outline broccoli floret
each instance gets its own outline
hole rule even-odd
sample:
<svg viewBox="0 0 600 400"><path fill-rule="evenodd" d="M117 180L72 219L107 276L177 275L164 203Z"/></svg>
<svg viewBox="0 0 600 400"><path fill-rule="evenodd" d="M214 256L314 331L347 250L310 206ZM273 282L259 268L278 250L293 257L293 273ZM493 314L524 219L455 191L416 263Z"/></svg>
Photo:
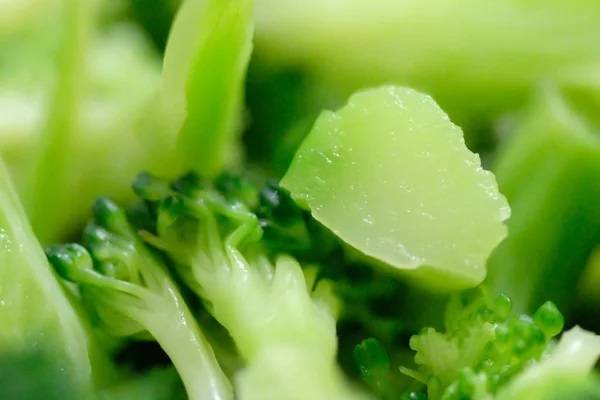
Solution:
<svg viewBox="0 0 600 400"><path fill-rule="evenodd" d="M264 240L263 220L245 204L239 190L227 190L221 178L217 179L220 190L209 182L201 181L195 174L189 174L170 184L143 173L134 185L136 192L157 208L156 234L145 232L144 237L148 242L165 251L176 264L176 268L185 283L204 300L206 306L214 316L229 332L247 365L237 377L239 399L346 399L359 398L344 381L335 361L337 346L336 329L337 301L331 292L327 281L314 282L310 270L304 271L298 261L289 254L280 254ZM239 182L230 187L240 188Z"/></svg>
<svg viewBox="0 0 600 400"><path fill-rule="evenodd" d="M146 338L148 334L158 342L169 356L179 373L191 399L205 399L224 400L234 398L229 383L219 366L212 350L159 256L145 245L131 226L124 213L116 204L105 198L100 198L95 204L93 210L94 218L87 226L84 234L86 247L78 244L61 245L48 248L47 255L57 272L65 279L78 285L85 304L90 306L95 318L104 330L117 337L130 338Z"/></svg>
<svg viewBox="0 0 600 400"><path fill-rule="evenodd" d="M507 361L502 369L508 372L500 381L494 380L495 376L491 375L486 371L477 372L470 368L463 369L454 383L448 387L443 395L441 400L458 400L463 399L486 400L523 400L562 399L596 399L600 394L600 388L594 376L589 373L593 368L600 355L600 337L593 333L585 331L579 327L575 327L564 333L559 342L548 347L543 355L538 360L530 359L528 362L515 367L520 361ZM554 317L552 312L548 321L550 327ZM504 385L498 388L498 383Z"/></svg>
<svg viewBox="0 0 600 400"><path fill-rule="evenodd" d="M432 328L427 328L410 339L410 347L416 352L415 361L421 367L419 372L427 380L429 399L457 399L464 394L464 380L473 383L468 390L475 393L480 384L491 393L495 393L502 385L524 369L530 363L540 359L552 338L561 332L564 322L563 317L552 303L546 303L537 310L533 317L522 315L516 318L509 318L512 305L509 299L502 295L495 299L488 293L485 286L481 286L476 289L453 296L447 307L444 332L438 332Z"/></svg>
<svg viewBox="0 0 600 400"><path fill-rule="evenodd" d="M414 361L418 366L417 370L401 367L400 371L414 378L419 385L426 387L406 394L408 399L426 395L431 400L485 399L504 398L530 398L522 394L533 390L537 377L557 371L563 377L574 376L587 379L588 373L600 354L599 337L578 328L565 333L557 346L554 339L563 329L564 321L563 316L551 302L544 303L532 316L522 315L511 317L511 301L507 296L492 297L487 287L483 285L475 289L453 295L448 301L443 332L427 327L410 339L409 345L415 352ZM390 373L390 364L385 350L377 339L370 338L365 340L354 349L354 357L364 382L383 399L399 398L393 386L394 375ZM505 397L513 392L515 397Z"/></svg>
<svg viewBox="0 0 600 400"><path fill-rule="evenodd" d="M576 326L564 333L556 346L549 355L540 362L530 367L517 377L498 393L498 400L521 399L547 399L562 385L567 388L569 384L575 388L588 387L589 394L596 393L596 399L600 393L600 390L590 382L590 372L594 367L600 356L600 336Z"/></svg>

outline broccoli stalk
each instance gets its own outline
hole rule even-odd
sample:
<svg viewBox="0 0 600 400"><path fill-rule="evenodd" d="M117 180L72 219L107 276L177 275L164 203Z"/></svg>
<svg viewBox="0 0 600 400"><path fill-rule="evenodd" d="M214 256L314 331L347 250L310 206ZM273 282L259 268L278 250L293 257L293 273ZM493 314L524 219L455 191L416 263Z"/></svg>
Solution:
<svg viewBox="0 0 600 400"><path fill-rule="evenodd" d="M493 170L497 177L500 190L506 195L513 213L508 225L510 234L490 256L486 281L496 294L505 293L514 301L515 309L519 312L529 313L547 300L552 300L564 313L569 313L575 296L573 288L581 278L586 263L600 239L600 214L597 201L600 196L600 186L592 184L600 173L600 142L594 134L594 128L588 125L582 114L573 109L560 91L552 87L545 87L538 95L512 135L498 151Z"/></svg>
<svg viewBox="0 0 600 400"><path fill-rule="evenodd" d="M156 234L145 233L144 237L152 244L166 251L174 262L185 283L201 297L212 314L229 332L248 366L237 377L239 399L320 399L355 398L360 396L352 393L334 363L337 349L335 312L335 303L325 281L318 283L313 291L312 280L306 278L299 263L290 255L271 254L263 237L262 221L241 198L247 199L245 190L239 190L239 185L218 185L222 191L190 174L170 185L143 173L134 185L136 193L157 207Z"/></svg>
<svg viewBox="0 0 600 400"><path fill-rule="evenodd" d="M47 122L37 148L32 152L31 169L27 177L29 184L21 190L28 215L36 229L36 234L45 242L60 220L60 214L47 212L48 209L59 209L60 197L48 194L54 192L57 185L63 188L65 173L70 158L64 157L59 149L68 147L77 131L76 123L77 119L72 117L80 113L80 99L84 81L85 57L87 46L91 38L96 1L77 2L66 2L63 6L63 22L60 36L63 41L58 55L56 85L51 96L51 102L47 116ZM38 201L43 198L43 202Z"/></svg>
<svg viewBox="0 0 600 400"><path fill-rule="evenodd" d="M78 244L63 245L48 248L47 254L58 273L65 279L79 285L83 299L92 306L94 314L108 332L117 337L139 337L149 333L162 347L169 356L181 377L190 399L228 400L233 398L229 383L219 366L212 350L162 262L141 240L132 228L123 211L107 198L101 198L94 204L94 220L86 227L85 234L87 249Z"/></svg>
<svg viewBox="0 0 600 400"><path fill-rule="evenodd" d="M241 152L239 137L242 119L244 80L251 53L254 27L253 18L254 0L184 0L174 20L165 52L160 114L169 138L176 137L177 157L172 159L176 164L180 162L182 169L192 168L209 177L217 175L225 168L239 164ZM165 143L157 141L156 156L165 155Z"/></svg>
<svg viewBox="0 0 600 400"><path fill-rule="evenodd" d="M37 398L88 399L99 375L102 363L92 364L93 352L93 341L88 337L84 321L70 302L69 296L56 278L46 259L42 248L36 239L4 165L0 159L0 252L0 320L2 324L0 330L0 398ZM34 380L22 379L33 371L39 373Z"/></svg>
<svg viewBox="0 0 600 400"><path fill-rule="evenodd" d="M557 0L552 2L492 1L481 3L466 3L455 0L398 1L328 0L258 0L256 4L256 31L257 53L273 65L300 66L326 81L328 85L335 85L350 92L362 87L371 87L393 81L432 94L455 120L480 119L519 107L532 87L541 80L556 82L564 86L597 87L597 68L600 56L596 43L600 27L593 22L600 11L600 4L590 0L573 1Z"/></svg>

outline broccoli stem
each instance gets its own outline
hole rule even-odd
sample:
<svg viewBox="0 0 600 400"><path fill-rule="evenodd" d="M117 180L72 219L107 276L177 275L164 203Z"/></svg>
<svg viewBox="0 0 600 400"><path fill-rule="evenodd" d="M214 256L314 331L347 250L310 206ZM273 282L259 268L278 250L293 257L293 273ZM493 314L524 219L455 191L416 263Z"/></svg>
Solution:
<svg viewBox="0 0 600 400"><path fill-rule="evenodd" d="M242 150L239 145L241 113L243 101L243 82L250 58L254 26L253 17L253 0L210 0L188 0L183 3L176 16L169 36L164 59L162 99L167 117L168 128L177 138L177 153L184 169L193 169L213 178L224 169L238 164ZM163 149L158 148L158 154L163 154Z"/></svg>
<svg viewBox="0 0 600 400"><path fill-rule="evenodd" d="M576 285L589 258L600 238L600 210L597 203L600 196L600 187L589 182L595 182L600 172L600 142L578 113L572 110L557 91L545 90L537 99L521 124L501 149L493 169L496 175L500 189L506 195L512 210L512 216L508 223L509 235L492 254L488 262L489 272L487 280L496 294L505 293L513 300L517 312L530 312L548 300L552 301L564 312L569 312L575 293L572 289Z"/></svg>
<svg viewBox="0 0 600 400"><path fill-rule="evenodd" d="M43 394L52 398L54 392L61 393L64 399L87 398L93 390L94 381L102 372L105 365L100 363L101 353L96 353L98 364L90 365L90 351L95 351L95 342L88 334L83 318L71 304L68 294L56 279L32 230L4 163L0 158L0 322L0 361L0 398L10 398L17 393L29 393L31 397L39 398ZM37 382L27 381L26 387L20 382L11 380L13 376L21 379L31 373L32 366L41 373L35 378L49 379L45 388Z"/></svg>
<svg viewBox="0 0 600 400"><path fill-rule="evenodd" d="M26 209L37 236L42 243L50 241L61 226L60 220L64 217L59 213L50 213L46 211L59 209L61 197L54 194L57 187L63 187L65 172L69 157L65 157L63 149L70 147L74 136L77 131L77 120L74 116L79 114L81 92L83 85L82 79L85 66L85 52L94 27L93 21L97 4L97 0L69 1L64 4L64 27L61 34L63 41L57 63L57 82L51 97L46 124L37 149L32 155L30 176L25 179L27 186L18 188L23 196Z"/></svg>
<svg viewBox="0 0 600 400"><path fill-rule="evenodd" d="M168 289L173 302L169 303L171 310L162 310L158 313L142 314L141 321L171 359L180 376L188 394L189 400L229 400L233 399L232 388L228 380L218 365L213 351L208 342L203 336L195 320L187 308L183 308L176 306L183 301L174 291Z"/></svg>

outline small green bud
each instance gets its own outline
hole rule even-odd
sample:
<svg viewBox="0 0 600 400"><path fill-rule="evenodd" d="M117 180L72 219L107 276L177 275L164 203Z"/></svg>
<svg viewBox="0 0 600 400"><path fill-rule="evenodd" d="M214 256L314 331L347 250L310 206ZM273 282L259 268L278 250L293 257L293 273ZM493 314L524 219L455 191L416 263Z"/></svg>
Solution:
<svg viewBox="0 0 600 400"><path fill-rule="evenodd" d="M562 330L564 326L564 317L558 309L552 302L549 301L545 303L535 312L534 317L535 324L541 329L548 338L558 335Z"/></svg>
<svg viewBox="0 0 600 400"><path fill-rule="evenodd" d="M542 353L547 343L547 339L544 333L538 325L532 325L530 333L530 340L532 344L534 353L533 352L532 357L539 357Z"/></svg>
<svg viewBox="0 0 600 400"><path fill-rule="evenodd" d="M479 313L480 316L484 322L493 323L496 321L496 317L495 313L492 309L486 308L482 309Z"/></svg>
<svg viewBox="0 0 600 400"><path fill-rule="evenodd" d="M380 342L374 338L369 338L362 341L359 345L355 346L352 354L355 361L361 370L361 375L363 369L372 370L389 370L389 359L387 353Z"/></svg>
<svg viewBox="0 0 600 400"><path fill-rule="evenodd" d="M77 283L85 279L89 271L93 271L93 263L92 258L86 249L82 246L78 244L67 244L63 245L59 245L46 248L46 256L56 272L64 279L72 282Z"/></svg>
<svg viewBox="0 0 600 400"><path fill-rule="evenodd" d="M503 324L497 326L495 330L496 341L494 342L499 351L504 351L510 348L511 344L511 334L509 329L507 325Z"/></svg>
<svg viewBox="0 0 600 400"><path fill-rule="evenodd" d="M507 320L512 310L512 302L506 295L502 294L495 300L494 307L495 314L497 318L497 322L503 322Z"/></svg>
<svg viewBox="0 0 600 400"><path fill-rule="evenodd" d="M188 197L196 197L198 193L206 189L208 186L200 177L198 174L192 171L180 177L176 180L170 185L171 189L179 193Z"/></svg>
<svg viewBox="0 0 600 400"><path fill-rule="evenodd" d="M85 226L83 233L83 238L85 246L94 246L106 242L111 242L115 240L115 235L102 226L95 222L90 222Z"/></svg>
<svg viewBox="0 0 600 400"><path fill-rule="evenodd" d="M391 389L389 383L389 369L390 365L387 353L379 341L374 338L368 338L363 341L353 349L352 353L354 360L358 367L360 373L361 379L375 390L379 394L387 399L391 393Z"/></svg>
<svg viewBox="0 0 600 400"><path fill-rule="evenodd" d="M95 202L93 206L93 213L95 217L95 221L100 225L117 234L128 238L132 236L132 230L125 213L118 205L111 200L105 197L100 197Z"/></svg>
<svg viewBox="0 0 600 400"><path fill-rule="evenodd" d="M250 182L239 175L238 175L228 171L220 175L215 181L215 188L222 193L225 198L231 201L234 200L240 201L252 210L256 209L259 205L259 196L258 191Z"/></svg>
<svg viewBox="0 0 600 400"><path fill-rule="evenodd" d="M155 204L150 204L144 200L135 202L128 207L127 206L126 213L127 217L135 229L151 232L155 232L156 228L157 208Z"/></svg>
<svg viewBox="0 0 600 400"><path fill-rule="evenodd" d="M132 185L133 189L137 196L151 202L159 201L170 192L169 183L153 176L146 172L142 172L137 175Z"/></svg>
<svg viewBox="0 0 600 400"><path fill-rule="evenodd" d="M119 241L119 243L112 242L103 242L90 246L90 252L96 263L96 270L105 276L119 280L126 281L137 284L141 284L141 278L139 274L137 255L132 244Z"/></svg>
<svg viewBox="0 0 600 400"><path fill-rule="evenodd" d="M186 207L183 200L178 197L172 196L166 196L161 202L159 207L158 216L158 220L157 224L159 227L163 227L172 225L176 221L185 213Z"/></svg>

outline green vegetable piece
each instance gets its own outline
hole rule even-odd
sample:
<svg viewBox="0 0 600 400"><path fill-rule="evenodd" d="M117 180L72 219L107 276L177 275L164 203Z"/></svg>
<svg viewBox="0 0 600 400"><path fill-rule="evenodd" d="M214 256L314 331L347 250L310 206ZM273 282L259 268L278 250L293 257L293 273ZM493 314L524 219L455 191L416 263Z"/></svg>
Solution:
<svg viewBox="0 0 600 400"><path fill-rule="evenodd" d="M386 351L378 340L374 338L367 338L353 349L353 357L359 369L361 379L368 385L381 397L385 399L392 398L393 392L390 383L390 363L388 355Z"/></svg>
<svg viewBox="0 0 600 400"><path fill-rule="evenodd" d="M442 400L451 400L474 399L478 400L486 397L480 397L487 394L487 377L483 374L475 374L470 368L466 368L460 372L457 381L446 390L442 396Z"/></svg>
<svg viewBox="0 0 600 400"><path fill-rule="evenodd" d="M164 181L155 178L147 172L142 172L137 175L132 185L134 192L139 196L146 199L153 201L157 201L162 199L169 190L168 184Z"/></svg>
<svg viewBox="0 0 600 400"><path fill-rule="evenodd" d="M17 3L11 2L6 2L0 3L0 38L13 37L20 34L27 33L27 30L34 28L39 24L39 20L51 15L56 14L62 3L66 3L66 1L30 0L22 0Z"/></svg>
<svg viewBox="0 0 600 400"><path fill-rule="evenodd" d="M233 178L220 177L216 183L202 180L194 173L186 175L169 185L171 189L158 204L147 198L158 209L156 234L145 234L146 241L165 252L175 263L175 269L183 282L201 298L212 315L229 333L246 365L235 377L236 399L245 400L284 399L293 398L298 400L331 399L362 399L362 395L351 390L336 363L337 343L336 322L339 306L332 287L322 280L314 284L295 258L280 250L273 255L259 218L242 199L248 200L255 206L257 196L243 195L225 182ZM273 202L270 217L281 211L284 216L291 210L287 207L277 210L281 202ZM139 193L152 192L139 187ZM146 180L152 187L154 182Z"/></svg>
<svg viewBox="0 0 600 400"><path fill-rule="evenodd" d="M182 5L175 19L165 51L162 100L169 130L179 133L177 148L183 159L183 169L193 169L211 178L239 161L240 153L238 137L243 98L243 84L252 49L253 23L253 0L186 0Z"/></svg>
<svg viewBox="0 0 600 400"><path fill-rule="evenodd" d="M492 1L466 4L455 0L379 0L375 2L360 0L346 0L342 3L335 0L259 0L257 4L257 53L282 65L303 65L330 85L335 84L348 90L377 85L387 82L400 82L432 94L451 114L476 119L482 116L515 109L523 104L532 86L542 80L553 81L565 86L572 85L597 87L598 77L596 73L600 60L596 39L600 34L600 27L595 22L600 12L600 3L588 0L523 1Z"/></svg>
<svg viewBox="0 0 600 400"><path fill-rule="evenodd" d="M586 120L570 105L556 88L548 86L539 91L512 134L499 149L492 169L496 175L500 189L509 201L512 211L508 225L510 234L493 253L488 262L488 276L486 280L495 293L506 293L514 302L517 313L530 313L546 301L552 301L560 310L569 311L577 291L573 289L579 281L588 259L593 252L600 236L600 209L597 202L600 197L600 186L594 184L600 174L600 141L595 133L595 128L586 124Z"/></svg>
<svg viewBox="0 0 600 400"><path fill-rule="evenodd" d="M577 326L564 333L556 347L549 356L527 368L498 392L497 400L533 400L550 398L557 388L556 383L560 382L564 388L568 384L581 384L588 378L590 373L600 356L600 337Z"/></svg>
<svg viewBox="0 0 600 400"><path fill-rule="evenodd" d="M561 332L564 326L564 317L557 308L552 302L547 302L537 310L534 315L534 320L537 325L543 330L544 334L550 337L554 336Z"/></svg>
<svg viewBox="0 0 600 400"><path fill-rule="evenodd" d="M174 367L170 366L165 368L163 367L152 370L141 375L137 375L109 389L99 393L96 400L130 400L134 399L153 400L185 400L189 397L187 397L179 376Z"/></svg>
<svg viewBox="0 0 600 400"><path fill-rule="evenodd" d="M55 269L63 278L78 285L86 304L103 330L115 337L134 338L154 338L169 356L180 375L190 399L228 400L234 398L229 382L218 364L212 349L204 336L161 260L143 243L129 223L123 211L109 199L101 198L94 204L94 219L86 228L84 234L87 248L77 244L53 246L45 250Z"/></svg>
<svg viewBox="0 0 600 400"><path fill-rule="evenodd" d="M468 287L480 283L486 275L484 263L490 253L507 234L503 222L511 212L504 198L498 191L493 174L482 169L479 157L466 148L460 128L454 125L430 97L410 89L398 87L383 87L358 93L351 97L348 104L337 112L326 111L318 119L313 129L301 146L281 183L298 203L310 209L314 217L349 244L367 255L405 271L414 271L425 276L420 280L423 284L445 288Z"/></svg>
<svg viewBox="0 0 600 400"><path fill-rule="evenodd" d="M57 243L81 227L89 215L89 205L100 195L108 195L122 202L132 198L130 184L136 173L145 168L156 168L165 163L165 157L150 158L148 147L157 140L156 132L149 141L138 135L148 119L147 103L155 96L160 84L160 59L150 47L141 31L130 24L111 24L96 32L94 25L106 2L93 0L84 2L35 0L39 3L54 3L55 12L48 12L36 22L38 26L34 31L0 44L3 61L0 67L0 152L10 170L35 232L42 244ZM37 4L41 11L49 7Z"/></svg>
<svg viewBox="0 0 600 400"><path fill-rule="evenodd" d="M416 373L420 381L427 382L427 389L430 400L445 399L489 399L488 395L493 395L532 364L539 362L550 348L552 338L560 332L556 330L563 317L552 304L545 304L537 310L534 318L524 315L514 318L509 317L511 301L504 295L493 300L486 285L482 285L477 288L466 292L453 295L447 305L444 331L437 331L432 328L425 328L417 335L411 337L409 345L416 353L413 361L420 366ZM541 327L537 321L543 321Z"/></svg>
<svg viewBox="0 0 600 400"><path fill-rule="evenodd" d="M58 208L59 202L58 197L49 195L56 191L56 187L64 188L65 173L70 158L64 154L64 149L72 143L77 131L75 115L79 114L82 89L84 85L85 57L93 26L93 17L97 1L88 2L71 2L63 4L62 28L60 32L61 46L57 56L56 86L53 91L48 112L48 119L39 143L33 154L32 165L27 187L21 190L27 212L42 241L46 240L55 222L53 213L47 213L48 209ZM45 202L39 202L42 197Z"/></svg>
<svg viewBox="0 0 600 400"><path fill-rule="evenodd" d="M0 265L0 319L2 323L0 331L0 375L4 378L19 376L19 381L3 382L0 388L0 398L43 398L39 388L35 383L24 384L23 378L33 371L40 373L34 379L49 383L44 393L50 397L60 390L63 400L88 399L92 385L92 368L90 362L89 338L82 320L73 307L49 266L43 251L33 233L4 165L0 162ZM10 359L10 371L6 364Z"/></svg>
<svg viewBox="0 0 600 400"><path fill-rule="evenodd" d="M496 314L500 320L506 320L510 314L512 310L512 302L506 295L502 294L496 299L495 306L495 310L494 310ZM562 331L562 326L561 329Z"/></svg>

